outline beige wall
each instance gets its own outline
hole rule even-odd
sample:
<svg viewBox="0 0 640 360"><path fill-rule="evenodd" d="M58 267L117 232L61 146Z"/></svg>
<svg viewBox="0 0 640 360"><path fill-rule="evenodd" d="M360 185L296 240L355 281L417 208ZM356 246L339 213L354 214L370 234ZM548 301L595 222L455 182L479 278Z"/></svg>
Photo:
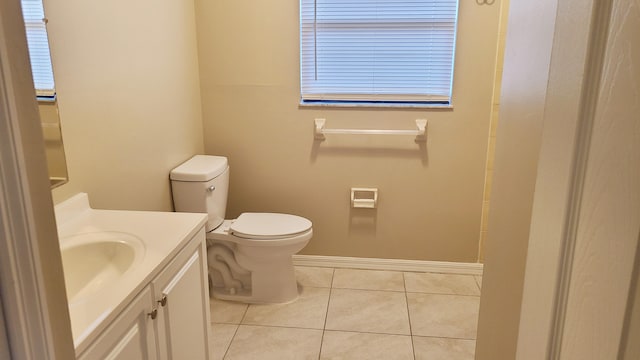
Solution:
<svg viewBox="0 0 640 360"><path fill-rule="evenodd" d="M93 206L103 208L158 210L171 210L171 202L168 178L169 170L192 155L203 151L201 115L194 10L193 3L189 1L115 1L45 0L52 54L70 181L52 192L56 203L78 192L88 192Z"/></svg>
<svg viewBox="0 0 640 360"><path fill-rule="evenodd" d="M500 104L500 119L497 130L496 152L492 187L482 293L478 327L476 360L515 359L523 291L524 275L539 155L541 145L547 86L557 0L545 0L536 2L510 2Z"/></svg>
<svg viewBox="0 0 640 360"><path fill-rule="evenodd" d="M230 196L227 216L232 217L246 211L269 211L294 213L309 217L314 222L314 237L303 252L307 254L475 262L478 256L478 231L480 224L500 10L500 1L491 6L461 1L452 110L339 109L299 108L299 23L297 2L280 0L265 2L220 0L216 1L196 1L205 143L205 153L229 156L231 170ZM327 128L414 128L416 118L429 118L427 146L421 149L410 137L376 137L328 136L325 142L314 142L312 134L313 118L327 118ZM352 211L349 206L350 187L378 187L380 192L378 210Z"/></svg>

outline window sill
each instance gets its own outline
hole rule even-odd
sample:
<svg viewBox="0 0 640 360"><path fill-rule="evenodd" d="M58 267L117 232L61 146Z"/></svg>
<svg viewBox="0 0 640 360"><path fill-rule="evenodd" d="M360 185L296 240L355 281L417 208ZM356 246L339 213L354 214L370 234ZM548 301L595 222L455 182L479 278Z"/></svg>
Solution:
<svg viewBox="0 0 640 360"><path fill-rule="evenodd" d="M58 98L54 95L52 96L36 96L38 104L52 104L56 103L57 99Z"/></svg>
<svg viewBox="0 0 640 360"><path fill-rule="evenodd" d="M346 102L324 101L300 101L299 106L301 108L356 108L360 109L367 108L376 108L397 109L401 110L408 109L420 109L443 110L453 110L453 104L423 103L413 103L409 102L405 103L379 102Z"/></svg>

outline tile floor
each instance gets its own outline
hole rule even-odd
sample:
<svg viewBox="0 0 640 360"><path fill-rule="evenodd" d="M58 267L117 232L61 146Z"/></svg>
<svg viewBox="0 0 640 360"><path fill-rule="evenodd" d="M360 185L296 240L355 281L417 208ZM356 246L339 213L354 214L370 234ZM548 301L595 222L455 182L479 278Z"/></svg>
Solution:
<svg viewBox="0 0 640 360"><path fill-rule="evenodd" d="M295 267L301 294L298 300L289 304L267 305L250 305L212 299L211 303L213 359L238 360L274 360L338 359L348 360L367 359L400 360L404 359L427 360L472 360L474 355L481 280L481 276L307 267Z"/></svg>

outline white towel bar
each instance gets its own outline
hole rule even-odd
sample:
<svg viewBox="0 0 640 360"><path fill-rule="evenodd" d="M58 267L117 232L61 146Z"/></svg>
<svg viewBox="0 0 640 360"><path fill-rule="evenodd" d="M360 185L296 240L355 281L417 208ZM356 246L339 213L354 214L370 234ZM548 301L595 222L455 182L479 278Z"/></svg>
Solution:
<svg viewBox="0 0 640 360"><path fill-rule="evenodd" d="M417 119L416 122L417 130L393 130L371 129L324 129L326 119L315 118L314 138L318 140L325 140L325 134L338 134L361 135L409 135L416 136L415 142L426 142L426 133L427 119Z"/></svg>

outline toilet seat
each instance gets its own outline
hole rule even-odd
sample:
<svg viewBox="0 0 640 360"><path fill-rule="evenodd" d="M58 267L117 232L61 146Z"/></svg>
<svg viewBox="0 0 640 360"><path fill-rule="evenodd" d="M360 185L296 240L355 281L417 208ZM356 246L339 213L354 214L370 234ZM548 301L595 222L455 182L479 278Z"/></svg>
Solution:
<svg viewBox="0 0 640 360"><path fill-rule="evenodd" d="M270 240L293 237L309 232L313 224L308 219L295 215L276 213L242 213L231 225L229 229L230 234L240 238L256 240Z"/></svg>

